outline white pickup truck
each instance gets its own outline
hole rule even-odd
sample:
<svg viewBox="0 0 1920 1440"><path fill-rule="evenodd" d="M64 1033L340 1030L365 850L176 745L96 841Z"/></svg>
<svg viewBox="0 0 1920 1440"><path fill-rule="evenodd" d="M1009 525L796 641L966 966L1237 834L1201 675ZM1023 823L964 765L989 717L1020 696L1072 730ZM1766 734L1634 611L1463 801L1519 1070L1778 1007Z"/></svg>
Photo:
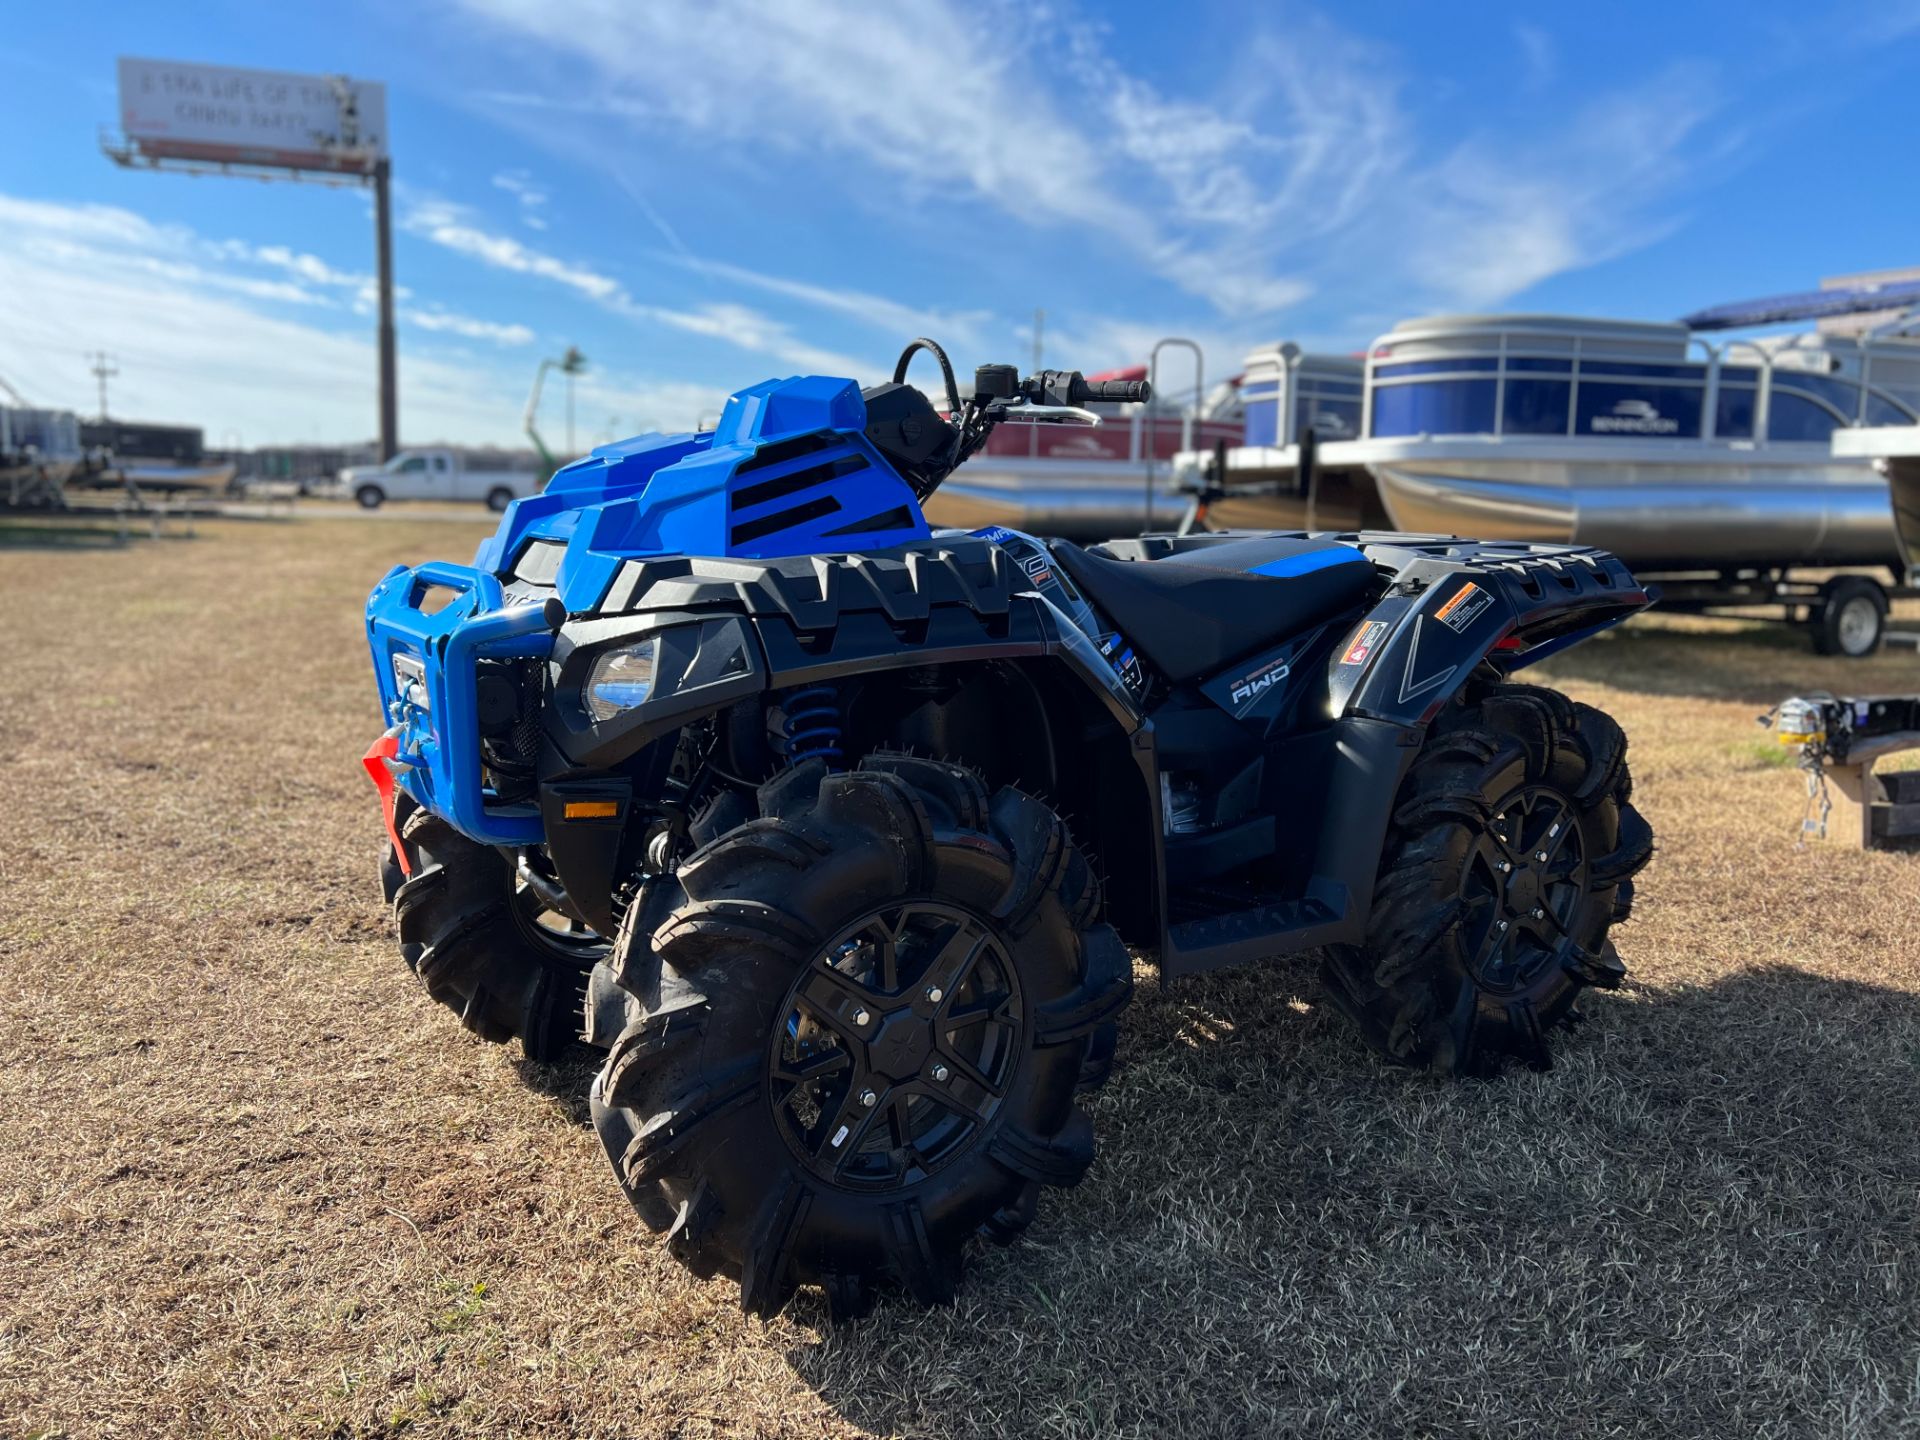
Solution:
<svg viewBox="0 0 1920 1440"><path fill-rule="evenodd" d="M530 471L468 470L457 453L444 449L402 450L383 465L348 467L339 472L341 489L365 509L375 509L387 500L443 500L484 502L491 511L503 511L512 500L535 494L542 488L542 476Z"/></svg>

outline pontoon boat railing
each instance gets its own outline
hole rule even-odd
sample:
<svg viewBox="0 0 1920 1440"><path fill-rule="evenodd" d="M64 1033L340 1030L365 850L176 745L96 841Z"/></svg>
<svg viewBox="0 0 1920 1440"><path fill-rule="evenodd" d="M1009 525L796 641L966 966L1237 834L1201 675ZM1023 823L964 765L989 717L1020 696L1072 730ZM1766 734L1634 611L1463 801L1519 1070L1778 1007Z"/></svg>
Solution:
<svg viewBox="0 0 1920 1440"><path fill-rule="evenodd" d="M1362 435L1375 437L1375 396L1381 388L1458 381L1494 381L1492 436L1505 437L1508 377L1541 380L1543 371L1510 365L1511 361L1548 359L1568 362L1567 437L1577 436L1580 389L1583 379L1595 383L1650 383L1649 377L1608 371L1603 367L1668 363L1620 353L1619 340L1544 326L1520 325L1497 330L1394 332L1370 346L1365 360ZM1659 377L1659 387L1702 390L1701 440L1716 438L1723 374L1734 351L1751 351L1756 372L1752 442L1767 444L1775 386L1826 411L1840 427L1866 424L1868 405L1875 398L1912 417L1914 403L1870 383L1874 346L1859 341L1860 371L1857 377L1821 376L1856 391L1850 417L1829 398L1792 382L1801 371L1776 367L1776 356L1786 351L1830 345L1826 336L1793 336L1768 346L1751 340L1733 340L1718 348L1698 336L1689 336L1681 363L1693 363L1693 346L1699 346L1705 358L1699 378L1677 375ZM1424 347L1458 343L1459 355L1425 356L1413 361L1397 358L1396 348L1416 340ZM1379 375L1380 366L1410 364L1435 367L1404 375ZM1447 360L1478 361L1490 358L1496 362L1491 371L1468 363L1453 371L1443 368ZM1735 383L1743 388L1748 382L1743 374ZM1289 356L1289 379L1296 363Z"/></svg>

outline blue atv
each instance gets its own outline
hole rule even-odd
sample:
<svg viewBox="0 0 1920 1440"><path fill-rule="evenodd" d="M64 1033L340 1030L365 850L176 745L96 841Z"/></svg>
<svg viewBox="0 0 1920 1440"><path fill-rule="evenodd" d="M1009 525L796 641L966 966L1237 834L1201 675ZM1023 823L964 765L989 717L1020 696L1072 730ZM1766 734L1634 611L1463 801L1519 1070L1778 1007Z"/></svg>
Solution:
<svg viewBox="0 0 1920 1440"><path fill-rule="evenodd" d="M915 340L886 385L804 376L738 392L711 433L643 436L596 450L511 507L471 564L395 568L371 593L366 625L387 730L367 758L389 830L383 877L406 962L472 1031L548 1060L582 1040L605 1051L590 1109L616 1176L638 1213L696 1273L736 1276L747 1311L771 1316L804 1284L823 1288L834 1314L858 1313L887 1285L933 1303L951 1298L972 1236L1012 1239L1033 1219L1042 1187L1074 1185L1093 1160L1093 1133L1075 1095L1106 1081L1137 955L1171 978L1313 949L1331 1000L1386 1061L1459 1075L1548 1062L1547 1039L1587 986L1617 986L1624 972L1608 933L1626 915L1653 836L1631 802L1624 736L1609 716L1512 674L1648 606L1649 594L1613 556L1592 549L1385 533L1148 535L1084 549L1003 529L931 532L920 503L1002 423L1096 423L1087 400L1146 400L1147 386L986 364L963 395L939 346ZM922 350L940 365L944 412L905 376Z"/></svg>

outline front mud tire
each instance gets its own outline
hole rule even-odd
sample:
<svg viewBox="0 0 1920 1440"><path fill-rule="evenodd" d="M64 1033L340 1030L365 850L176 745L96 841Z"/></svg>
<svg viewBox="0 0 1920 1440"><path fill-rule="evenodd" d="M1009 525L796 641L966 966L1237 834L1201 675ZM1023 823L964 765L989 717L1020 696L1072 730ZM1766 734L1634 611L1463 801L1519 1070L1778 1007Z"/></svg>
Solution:
<svg viewBox="0 0 1920 1440"><path fill-rule="evenodd" d="M409 806L399 832L411 865L411 877L406 877L390 847L382 863L382 882L395 915L402 956L432 998L454 1012L471 1032L495 1044L518 1037L527 1059L548 1063L561 1057L578 1039L582 998L596 951L590 944L548 943L531 932L511 863L502 851L469 839L431 811Z"/></svg>
<svg viewBox="0 0 1920 1440"><path fill-rule="evenodd" d="M592 1115L609 1158L637 1213L697 1275L737 1277L746 1312L771 1317L804 1285L819 1285L837 1317L862 1313L880 1288L899 1286L926 1304L952 1300L972 1236L1012 1239L1033 1218L1041 1188L1076 1184L1094 1157L1091 1125L1074 1100L1132 986L1130 958L1113 930L1101 922L1097 880L1060 819L1036 799L1009 788L991 796L975 774L957 766L883 753L840 775L812 761L759 788L759 816L709 841L631 907L610 970L625 995L625 1023L591 1092Z"/></svg>
<svg viewBox="0 0 1920 1440"><path fill-rule="evenodd" d="M1624 734L1607 714L1542 687L1505 684L1478 688L1443 712L1403 782L1377 880L1366 942L1332 950L1322 969L1330 994L1372 1048L1394 1063L1451 1074L1488 1075L1514 1059L1540 1070L1549 1066L1548 1033L1569 1020L1583 988L1617 988L1625 974L1609 932L1632 912L1633 878L1653 854L1652 831L1633 804Z"/></svg>

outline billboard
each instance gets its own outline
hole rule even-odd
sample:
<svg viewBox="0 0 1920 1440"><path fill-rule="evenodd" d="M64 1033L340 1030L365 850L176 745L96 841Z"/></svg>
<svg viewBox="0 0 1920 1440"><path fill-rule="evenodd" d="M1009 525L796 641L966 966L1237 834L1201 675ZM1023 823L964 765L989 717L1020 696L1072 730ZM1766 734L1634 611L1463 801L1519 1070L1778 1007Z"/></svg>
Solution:
<svg viewBox="0 0 1920 1440"><path fill-rule="evenodd" d="M121 122L129 144L141 157L364 173L387 154L384 84L331 77L124 57L118 61Z"/></svg>

